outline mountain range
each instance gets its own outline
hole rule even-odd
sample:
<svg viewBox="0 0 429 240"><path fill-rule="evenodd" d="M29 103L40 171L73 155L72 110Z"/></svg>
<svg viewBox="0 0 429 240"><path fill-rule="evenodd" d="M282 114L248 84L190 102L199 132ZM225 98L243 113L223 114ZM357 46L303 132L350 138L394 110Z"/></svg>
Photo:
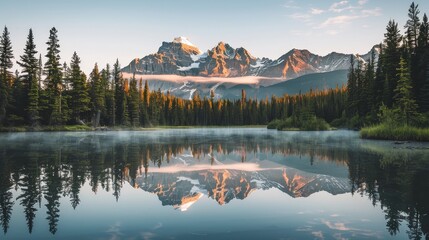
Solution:
<svg viewBox="0 0 429 240"><path fill-rule="evenodd" d="M139 188L143 190L157 195L163 206L172 206L176 209L186 211L192 205L204 196L214 200L221 205L227 204L234 199L245 199L253 192L259 190L277 189L294 198L303 197L308 197L317 192L324 191L334 195L349 192L351 187L348 178L342 175L344 169L340 167L334 171L318 169L324 173L315 173L306 171L296 166L287 166L269 160L257 161L252 160L246 163L239 163L232 161L219 161L213 156L207 156L213 160L211 165L203 164L204 160L197 160L189 154L183 154L172 158L167 166L152 169L149 173L137 176L134 183L134 187Z"/></svg>
<svg viewBox="0 0 429 240"><path fill-rule="evenodd" d="M156 53L132 60L122 71L126 78L134 74L138 77L152 82L152 88L168 91L177 96L191 99L193 93L198 91L200 95L208 96L211 90L215 91L217 97L224 97L233 98L238 94L227 90L237 85L242 85L254 92L256 97L261 98L272 95L272 92L264 90L260 91L260 86L264 87L313 74L311 82L307 83L308 87L301 89L297 85L287 88L287 84L281 88L285 91L275 91L275 95L291 94L308 91L310 89L317 89L331 88L345 84L347 80L345 72L349 69L352 54L347 54L332 52L325 56L314 54L307 50L293 49L274 60L265 57L261 58L254 57L248 50L242 47L236 48L227 43L220 42L213 48L203 52L185 37L177 37L171 42L163 42L161 46ZM365 62L369 61L373 50L377 61L379 51L378 47L373 47L369 52L359 56L355 59ZM326 73L341 72L337 74L330 74L328 80ZM273 88L278 90L279 85ZM224 84L224 88L218 87Z"/></svg>

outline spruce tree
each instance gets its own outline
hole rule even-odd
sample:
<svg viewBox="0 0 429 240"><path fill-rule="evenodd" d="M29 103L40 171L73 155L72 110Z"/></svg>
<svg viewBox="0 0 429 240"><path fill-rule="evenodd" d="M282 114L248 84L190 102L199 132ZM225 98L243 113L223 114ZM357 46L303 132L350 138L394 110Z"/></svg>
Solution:
<svg viewBox="0 0 429 240"><path fill-rule="evenodd" d="M30 29L23 55L20 57L20 61L18 63L22 69L23 77L22 75L23 83L23 91L24 99L20 99L16 99L16 101L21 101L23 100L24 104L25 118L30 125L34 126L38 124L39 116L39 97L38 90L39 90L37 73L38 69L38 61L36 57L37 50L35 50L36 46L34 43L34 39L33 34L31 29Z"/></svg>
<svg viewBox="0 0 429 240"><path fill-rule="evenodd" d="M90 98L89 97L86 81L86 77L82 71L81 72L80 65L81 61L76 52L74 52L71 61L70 65L71 71L70 75L71 89L71 100L72 120L76 123L81 123L84 115L89 109Z"/></svg>
<svg viewBox="0 0 429 240"><path fill-rule="evenodd" d="M419 36L420 20L418 16L420 12L418 8L418 4L415 4L413 1L409 8L408 12L408 16L409 18L406 23L405 27L406 31L406 37L410 51L411 53L415 53L415 50L417 46L418 34Z"/></svg>
<svg viewBox="0 0 429 240"><path fill-rule="evenodd" d="M149 126L150 124L150 120L149 116L150 112L149 111L150 95L150 91L147 80L146 80L142 91L141 110L141 125L144 126Z"/></svg>
<svg viewBox="0 0 429 240"><path fill-rule="evenodd" d="M121 92L119 96L120 100L120 106L121 124L125 126L128 126L130 123L129 119L128 104L128 100L127 96L129 88L128 79L122 79L122 76L121 79L121 84L122 88Z"/></svg>
<svg viewBox="0 0 429 240"><path fill-rule="evenodd" d="M408 66L405 60L401 57L398 71L398 75L397 73L398 81L397 86L395 90L395 105L399 110L403 118L403 122L408 125L413 119L417 114L417 104L412 96L411 89L412 89L410 75L410 71Z"/></svg>
<svg viewBox="0 0 429 240"><path fill-rule="evenodd" d="M427 14L426 16L426 12L423 17L422 23L421 23L418 36L417 45L420 51L428 47L429 43L429 24Z"/></svg>
<svg viewBox="0 0 429 240"><path fill-rule="evenodd" d="M128 103L129 115L131 121L131 125L135 127L139 125L140 120L139 115L139 95L137 87L137 81L135 78L135 74L134 74L130 82L129 93L129 99Z"/></svg>
<svg viewBox="0 0 429 240"><path fill-rule="evenodd" d="M105 105L106 105L105 109L104 118L104 122L109 125L113 126L113 122L112 120L114 113L115 115L114 102L114 84L112 84L112 74L109 63L108 65L107 63L105 69L103 69L102 74L102 80L104 89L105 97Z"/></svg>
<svg viewBox="0 0 429 240"><path fill-rule="evenodd" d="M394 89L396 89L397 81L397 70L399 67L399 63L401 55L400 50L400 46L402 39L402 37L399 32L398 25L394 20L390 20L386 28L387 32L385 34L384 44L383 63L384 64L383 69L385 72L385 84L383 96L384 96L384 103L389 107L391 107L393 103Z"/></svg>
<svg viewBox="0 0 429 240"><path fill-rule="evenodd" d="M353 54L350 58L350 67L348 75L347 90L348 94L347 105L347 112L349 117L351 117L355 115L357 111L356 110L356 94L357 96L356 79L354 65L354 58Z"/></svg>
<svg viewBox="0 0 429 240"><path fill-rule="evenodd" d="M121 124L122 118L121 114L122 112L122 100L123 102L122 93L122 75L121 73L118 59L117 59L113 67L113 74L112 72L113 77L114 89L113 88L114 94L114 99L113 104L115 105L111 108L115 109L115 114L113 115L112 124L114 126L118 124Z"/></svg>
<svg viewBox="0 0 429 240"><path fill-rule="evenodd" d="M11 80L13 76L11 71L10 71L13 66L12 58L14 58L13 53L12 46L10 38L10 34L6 26L5 26L2 34L0 38L0 125L3 124L4 120L6 116L6 112L8 104L8 100L10 91L11 84Z"/></svg>
<svg viewBox="0 0 429 240"><path fill-rule="evenodd" d="M46 57L47 61L45 64L45 73L46 75L45 84L47 92L48 102L48 116L50 124L62 124L64 119L63 110L64 104L62 97L62 92L64 88L62 77L62 70L60 62L60 58L59 54L60 52L59 47L60 47L56 28L54 27L50 30L50 34L48 42L46 44L48 45Z"/></svg>
<svg viewBox="0 0 429 240"><path fill-rule="evenodd" d="M90 76L90 91L92 110L93 125L94 127L98 127L100 122L101 113L105 107L105 99L101 77L97 64L95 64L94 68L91 73Z"/></svg>

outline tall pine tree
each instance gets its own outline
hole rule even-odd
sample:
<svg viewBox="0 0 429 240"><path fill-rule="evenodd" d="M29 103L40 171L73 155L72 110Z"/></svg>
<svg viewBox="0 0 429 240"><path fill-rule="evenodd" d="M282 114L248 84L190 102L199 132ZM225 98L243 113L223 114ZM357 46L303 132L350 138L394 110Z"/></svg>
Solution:
<svg viewBox="0 0 429 240"><path fill-rule="evenodd" d="M3 124L4 120L6 116L6 112L8 104L8 99L9 97L11 84L13 76L12 72L10 71L13 66L12 58L14 58L13 53L12 46L10 38L10 34L6 26L5 26L2 34L0 38L0 125Z"/></svg>
<svg viewBox="0 0 429 240"><path fill-rule="evenodd" d="M391 108L393 103L394 91L396 88L397 82L396 77L399 66L400 56L401 58L400 46L402 39L401 35L398 28L398 24L394 20L390 20L386 28L387 32L385 34L383 53L383 69L385 73L385 83L383 97L384 104Z"/></svg>
<svg viewBox="0 0 429 240"><path fill-rule="evenodd" d="M75 51L71 60L70 66L71 70L70 76L71 88L71 101L72 119L74 123L81 123L85 113L89 110L89 106L90 100L87 87L85 74L81 71L80 66L80 59Z"/></svg>
<svg viewBox="0 0 429 240"><path fill-rule="evenodd" d="M417 46L418 34L419 36L420 20L418 16L420 12L418 8L418 4L415 4L413 1L408 11L408 15L409 19L407 21L405 26L406 32L406 37L410 51L411 53L415 53L415 50Z"/></svg>
<svg viewBox="0 0 429 240"><path fill-rule="evenodd" d="M22 75L23 82L22 86L23 86L24 105L25 117L27 123L33 126L38 125L39 115L39 97L38 90L39 90L37 73L38 69L38 61L36 57L37 50L35 50L36 46L34 43L34 39L32 29L30 29L23 55L20 57L20 61L18 63L22 69L23 77ZM16 100L19 101L19 99Z"/></svg>
<svg viewBox="0 0 429 240"><path fill-rule="evenodd" d="M410 124L413 119L417 113L417 105L412 95L411 88L412 90L410 75L410 70L408 66L406 61L401 57L398 71L398 75L397 73L398 81L397 86L395 90L395 105L399 110L403 119L403 121L406 125Z"/></svg>
<svg viewBox="0 0 429 240"><path fill-rule="evenodd" d="M139 115L139 95L137 87L137 81L134 74L130 82L128 104L129 114L131 125L135 127L139 125L140 120Z"/></svg>
<svg viewBox="0 0 429 240"><path fill-rule="evenodd" d="M60 62L60 58L59 54L60 52L59 47L60 47L56 28L54 27L50 30L50 34L48 42L46 44L48 45L46 57L47 61L45 64L45 73L46 75L45 84L47 92L48 102L48 116L46 116L49 120L49 124L62 124L64 119L63 111L64 103L63 105L62 92L64 88L62 78L62 70Z"/></svg>
<svg viewBox="0 0 429 240"><path fill-rule="evenodd" d="M93 125L94 127L98 127L100 122L101 112L104 110L105 106L105 98L104 94L102 81L100 73L97 64L95 64L94 68L91 73L90 76L90 92L92 107L92 117Z"/></svg>

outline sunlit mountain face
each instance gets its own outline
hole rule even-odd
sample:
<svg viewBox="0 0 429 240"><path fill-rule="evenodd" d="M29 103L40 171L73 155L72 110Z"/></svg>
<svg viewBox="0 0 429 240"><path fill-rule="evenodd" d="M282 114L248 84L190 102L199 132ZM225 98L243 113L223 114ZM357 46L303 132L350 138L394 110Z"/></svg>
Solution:
<svg viewBox="0 0 429 240"><path fill-rule="evenodd" d="M98 236L102 224L114 224L106 233L111 234L121 223L127 225L127 232L134 232L131 222L141 222L158 226L151 230L162 238L173 237L175 231L184 239L192 239L193 230L187 228L195 223L204 230L204 221L216 221L220 227L216 214L235 213L224 219L226 226L235 226L235 216L259 217L266 213L255 214L248 204L255 204L273 218L254 220L275 224L276 217L287 206L289 212L297 211L294 222L287 222L288 226L307 224L310 231L304 231L299 227L293 231L296 238L310 238L320 230L329 236L340 233L346 237L371 238L375 236L383 238L406 238L425 237L429 231L428 207L429 144L406 143L398 145L391 142L373 142L359 139L357 133L349 131L339 131L318 133L304 132L279 132L256 128L216 129L202 129L162 130L137 132L75 133L40 133L0 134L0 191L1 223L6 239L48 238L53 235L60 238L74 238L63 228L82 218L94 219L90 229L82 230ZM180 230L168 227L168 219L156 216L165 214L184 224ZM285 230L270 231L271 237L280 237ZM312 212L308 221L303 222L307 211ZM341 207L354 204L350 212ZM331 205L334 212L324 213ZM191 217L203 221L194 223ZM169 231L157 230L161 226ZM359 214L366 215L356 220ZM219 236L208 234L208 238ZM323 202L330 203L322 208ZM251 240L257 236L248 235ZM21 231L26 227L28 232Z"/></svg>
<svg viewBox="0 0 429 240"><path fill-rule="evenodd" d="M353 55L356 63L368 63L373 54L377 63L380 50L377 45L360 55L332 52L324 56L317 55L305 49L293 49L285 53L278 58L273 60L265 57L256 57L243 47L236 48L225 42L220 42L212 48L205 51L201 50L185 37L178 37L170 42L163 42L156 53L134 59L121 70L124 78L129 79L134 77L148 82L150 89L160 90L181 98L191 99L196 92L202 97L210 97L213 92L216 99L224 98L229 99L236 99L241 97L241 89L246 90L251 97L259 99L269 98L274 95L279 97L285 94L293 94L304 93L316 89L320 90L334 88L347 84L347 74L351 64L350 60Z"/></svg>
<svg viewBox="0 0 429 240"><path fill-rule="evenodd" d="M209 154L203 159L203 163L195 161L192 155L185 154L173 157L167 165L136 177L135 184L142 189L157 194L163 205L188 205L190 201L195 202L202 196L206 196L216 201L221 205L229 203L232 199L244 199L250 195L253 191L275 188L293 197L307 197L316 192L324 191L334 194L340 194L350 191L350 184L348 178L331 176L322 174L310 173L291 167L289 167L267 160L260 161L257 157L253 159L247 159L252 163L228 163L220 162ZM209 160L211 164L207 163Z"/></svg>

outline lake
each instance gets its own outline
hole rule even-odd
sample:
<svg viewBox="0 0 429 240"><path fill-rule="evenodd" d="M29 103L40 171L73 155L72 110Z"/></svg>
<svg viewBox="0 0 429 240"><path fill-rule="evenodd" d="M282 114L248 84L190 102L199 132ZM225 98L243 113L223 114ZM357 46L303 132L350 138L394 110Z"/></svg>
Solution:
<svg viewBox="0 0 429 240"><path fill-rule="evenodd" d="M1 239L269 239L425 239L429 235L429 144L363 140L354 131L300 132L283 132L258 128L196 128L192 129L166 129L153 131L18 133L0 133L0 219L2 227Z"/></svg>

